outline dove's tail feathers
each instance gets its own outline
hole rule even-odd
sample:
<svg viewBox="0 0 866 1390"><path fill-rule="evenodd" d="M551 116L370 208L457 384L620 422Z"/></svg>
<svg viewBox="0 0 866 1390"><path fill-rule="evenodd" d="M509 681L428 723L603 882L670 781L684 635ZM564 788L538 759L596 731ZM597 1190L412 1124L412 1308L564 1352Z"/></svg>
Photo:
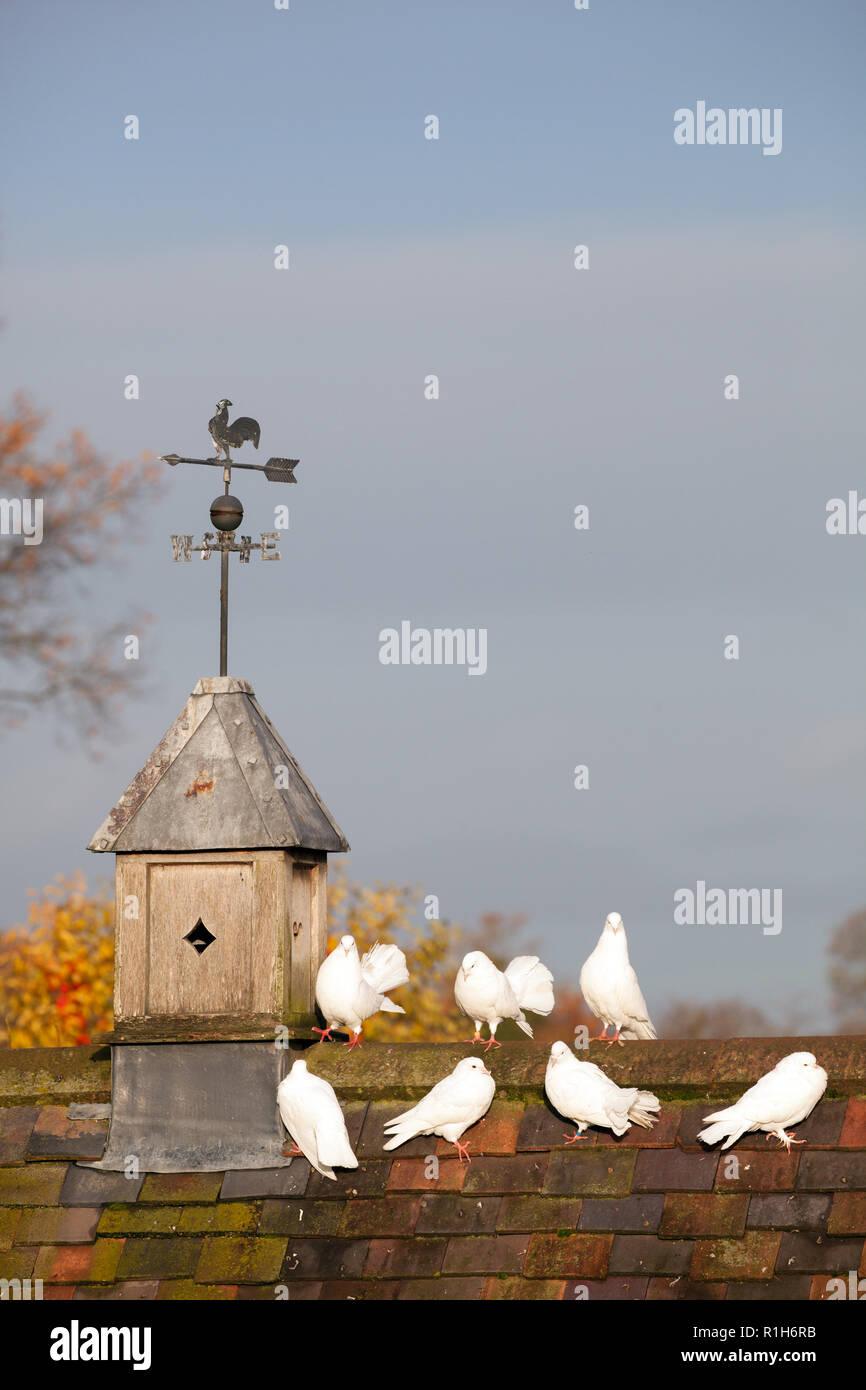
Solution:
<svg viewBox="0 0 866 1390"><path fill-rule="evenodd" d="M319 1164L323 1165L318 1169L326 1176L334 1177L332 1171L325 1172L326 1167L329 1170L335 1167L350 1169L358 1169L358 1160L353 1152L347 1135L343 1136L330 1135L321 1140L317 1134Z"/></svg>
<svg viewBox="0 0 866 1390"><path fill-rule="evenodd" d="M741 1122L741 1113L736 1104L704 1117L704 1123L709 1124L713 1122L734 1122L728 1127L734 1127Z"/></svg>
<svg viewBox="0 0 866 1390"><path fill-rule="evenodd" d="M392 1001L388 998L384 997L380 1005L380 1011L401 1014L405 1014L405 1009Z"/></svg>
<svg viewBox="0 0 866 1390"><path fill-rule="evenodd" d="M543 1016L550 1015L555 1005L553 990L553 975L537 956L521 956L513 959L504 972L513 990L521 1008Z"/></svg>
<svg viewBox="0 0 866 1390"><path fill-rule="evenodd" d="M608 1115L613 1132L618 1136L624 1134L629 1127L632 1106L637 1102L639 1094L636 1088L622 1089L616 1099L608 1108Z"/></svg>
<svg viewBox="0 0 866 1390"><path fill-rule="evenodd" d="M647 1020L632 1020L627 1026L621 1027L620 1036L625 1040L657 1040L657 1033L651 1021Z"/></svg>
<svg viewBox="0 0 866 1390"><path fill-rule="evenodd" d="M632 1122L642 1127L649 1129L656 1123L660 1106L659 1100L651 1093L638 1091L634 1102L629 1108L629 1117Z"/></svg>
<svg viewBox="0 0 866 1390"><path fill-rule="evenodd" d="M396 945L377 943L364 955L361 962L362 976L372 988L381 994L387 994L389 990L394 989L409 982L409 973L407 967L405 954Z"/></svg>
<svg viewBox="0 0 866 1390"><path fill-rule="evenodd" d="M304 1144L298 1144L304 1156L313 1168L324 1177L336 1180L336 1176L330 1166L330 1159L323 1158L317 1144L308 1138ZM297 1145L297 1138L289 1131L289 1136Z"/></svg>
<svg viewBox="0 0 866 1390"><path fill-rule="evenodd" d="M316 1116L313 1127L313 1142L309 1147L315 1155L315 1166L325 1177L333 1177L333 1168L357 1169L359 1165L351 1145L342 1112L332 1092L332 1101L330 1105L321 1107L320 1113Z"/></svg>
<svg viewBox="0 0 866 1390"><path fill-rule="evenodd" d="M723 1122L711 1125L704 1129L698 1132L697 1138L706 1144L713 1145L723 1138L727 1138L729 1134L729 1126ZM742 1131L735 1132L737 1138ZM722 1147L728 1147L727 1143ZM734 1142L732 1138L730 1142Z"/></svg>
<svg viewBox="0 0 866 1390"><path fill-rule="evenodd" d="M708 1127L698 1133L697 1138L707 1144L711 1146L723 1138L727 1138L722 1147L727 1148L737 1141L749 1128L749 1121L741 1116L735 1106L704 1118L706 1122L713 1121Z"/></svg>
<svg viewBox="0 0 866 1390"><path fill-rule="evenodd" d="M398 1147L410 1137L408 1134L403 1134L397 1131L397 1134L389 1137L383 1145L383 1150L387 1151Z"/></svg>
<svg viewBox="0 0 866 1390"><path fill-rule="evenodd" d="M394 1149L411 1138L415 1137L418 1132L416 1121L416 1106L411 1109L393 1118L384 1125L384 1132L389 1136L388 1141L384 1145L384 1149Z"/></svg>
<svg viewBox="0 0 866 1390"><path fill-rule="evenodd" d="M411 1122L406 1125L399 1125L394 1129L385 1128L389 1136L388 1140L383 1145L384 1150L391 1150L401 1145L411 1138L416 1137L418 1131Z"/></svg>
<svg viewBox="0 0 866 1390"><path fill-rule="evenodd" d="M514 1020L519 1028L531 1038L533 1038L533 1031L531 1026L522 1013L519 1013L515 1020Z"/></svg>
<svg viewBox="0 0 866 1390"><path fill-rule="evenodd" d="M418 1107L412 1107L411 1109L391 1119L384 1124L384 1128L385 1132L394 1131L398 1129L403 1128L414 1118L415 1111Z"/></svg>

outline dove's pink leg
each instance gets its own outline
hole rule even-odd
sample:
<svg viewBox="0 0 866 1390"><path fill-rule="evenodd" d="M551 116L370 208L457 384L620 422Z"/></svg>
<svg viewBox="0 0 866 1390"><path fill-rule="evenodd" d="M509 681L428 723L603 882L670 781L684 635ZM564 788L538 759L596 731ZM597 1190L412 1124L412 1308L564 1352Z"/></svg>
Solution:
<svg viewBox="0 0 866 1390"><path fill-rule="evenodd" d="M471 1163L471 1159L468 1150L468 1146L461 1145L459 1141L455 1141L455 1146L457 1150L458 1157L462 1162L464 1155L467 1162Z"/></svg>
<svg viewBox="0 0 866 1390"><path fill-rule="evenodd" d="M606 1033L608 1025L606 1023L602 1029L600 1033L594 1037L589 1040L597 1040L606 1039Z"/></svg>
<svg viewBox="0 0 866 1390"><path fill-rule="evenodd" d="M326 1038L333 1041L330 1028L320 1029L317 1027L313 1027L311 1031L320 1035L320 1041L324 1041Z"/></svg>
<svg viewBox="0 0 866 1390"><path fill-rule="evenodd" d="M800 1144L805 1144L807 1141L796 1139L795 1137L795 1133L791 1132L790 1134L783 1131L784 1139L779 1136L772 1136L768 1135L768 1137L779 1137L780 1141L780 1147L783 1142L789 1154L790 1152L791 1143Z"/></svg>
<svg viewBox="0 0 866 1390"><path fill-rule="evenodd" d="M613 1038L606 1039L609 1046L615 1044L619 1039L620 1031L620 1027L617 1028Z"/></svg>
<svg viewBox="0 0 866 1390"><path fill-rule="evenodd" d="M485 1052L489 1051L491 1047L495 1046L497 1047L501 1047L501 1043L496 1040L494 1036L491 1036L485 1047Z"/></svg>
<svg viewBox="0 0 866 1390"><path fill-rule="evenodd" d="M473 1044L484 1042L480 1034L477 1031L472 1039L464 1040L465 1042Z"/></svg>
<svg viewBox="0 0 866 1390"><path fill-rule="evenodd" d="M574 1135L570 1137L565 1133L563 1137L566 1141L568 1145L588 1137L576 1131L575 1131Z"/></svg>
<svg viewBox="0 0 866 1390"><path fill-rule="evenodd" d="M353 1034L352 1039L343 1045L351 1050L352 1050L357 1046L361 1046L361 1034L360 1031Z"/></svg>

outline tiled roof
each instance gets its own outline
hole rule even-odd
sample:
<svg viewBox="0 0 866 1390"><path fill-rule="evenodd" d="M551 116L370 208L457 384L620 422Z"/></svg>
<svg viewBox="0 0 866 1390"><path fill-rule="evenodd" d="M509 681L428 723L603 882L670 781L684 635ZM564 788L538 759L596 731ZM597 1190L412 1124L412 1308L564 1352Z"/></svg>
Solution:
<svg viewBox="0 0 866 1390"><path fill-rule="evenodd" d="M366 1045L370 1097L345 1101L346 1122L361 1166L328 1182L301 1159L280 1170L126 1177L76 1166L75 1160L99 1157L107 1129L106 1108L73 1102L7 1103L0 1112L0 1279L42 1280L42 1297L57 1299L608 1299L820 1299L828 1295L828 1279L866 1273L866 1077L835 1085L796 1134L807 1143L788 1154L756 1134L724 1153L703 1148L695 1137L703 1117L730 1089L705 1087L703 1097L669 1095L653 1131L632 1127L622 1139L591 1129L581 1144L565 1147L566 1124L534 1093L503 1085L486 1119L466 1134L473 1162L460 1164L450 1144L421 1137L388 1154L382 1148L384 1122L406 1106L374 1081L395 1050ZM515 1075L547 1058L544 1048L506 1043L493 1066ZM344 1064L357 1092L363 1061L326 1045L315 1049L329 1075ZM453 1065L454 1048L425 1048L427 1067L439 1077ZM94 1057L91 1049L79 1049L88 1098L93 1099ZM771 1049L777 1040L741 1043L741 1049ZM656 1048L659 1067L668 1043L628 1045ZM416 1048L410 1069L417 1077L422 1060ZM43 1078L57 1068L46 1061Z"/></svg>

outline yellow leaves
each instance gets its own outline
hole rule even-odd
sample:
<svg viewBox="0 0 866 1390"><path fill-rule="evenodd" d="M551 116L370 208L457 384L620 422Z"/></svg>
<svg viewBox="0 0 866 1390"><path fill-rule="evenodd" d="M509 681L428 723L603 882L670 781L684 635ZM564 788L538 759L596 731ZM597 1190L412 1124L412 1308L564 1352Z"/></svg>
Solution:
<svg viewBox="0 0 866 1390"><path fill-rule="evenodd" d="M112 1027L113 967L113 900L106 895L88 896L85 880L80 873L70 878L59 876L29 905L28 924L0 934L0 1039L12 1047L87 1045L93 1033Z"/></svg>
<svg viewBox="0 0 866 1390"><path fill-rule="evenodd" d="M8 457L13 459L27 450L36 437L47 417L35 411L25 395L19 393L15 399L15 414L12 418L0 416L0 464L4 463Z"/></svg>
<svg viewBox="0 0 866 1390"><path fill-rule="evenodd" d="M465 1036L465 1022L456 1010L453 998L453 982L463 944L463 929L457 925L438 921L418 921L421 891L380 881L368 887L349 881L341 864L328 879L329 950L345 932L355 936L361 955L377 941L393 941L408 953L411 982L393 991L392 999L406 1010L405 1015L379 1014L365 1024L364 1037L377 1041L452 1041Z"/></svg>

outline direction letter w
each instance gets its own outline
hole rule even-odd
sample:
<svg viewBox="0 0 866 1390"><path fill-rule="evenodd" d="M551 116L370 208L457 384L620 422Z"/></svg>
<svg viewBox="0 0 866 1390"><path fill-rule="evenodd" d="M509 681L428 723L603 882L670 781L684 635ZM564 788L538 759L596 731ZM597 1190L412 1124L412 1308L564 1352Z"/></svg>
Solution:
<svg viewBox="0 0 866 1390"><path fill-rule="evenodd" d="M178 562L181 558L186 561L190 561L192 544L193 539L192 535L172 535L171 539L173 550L173 561Z"/></svg>

